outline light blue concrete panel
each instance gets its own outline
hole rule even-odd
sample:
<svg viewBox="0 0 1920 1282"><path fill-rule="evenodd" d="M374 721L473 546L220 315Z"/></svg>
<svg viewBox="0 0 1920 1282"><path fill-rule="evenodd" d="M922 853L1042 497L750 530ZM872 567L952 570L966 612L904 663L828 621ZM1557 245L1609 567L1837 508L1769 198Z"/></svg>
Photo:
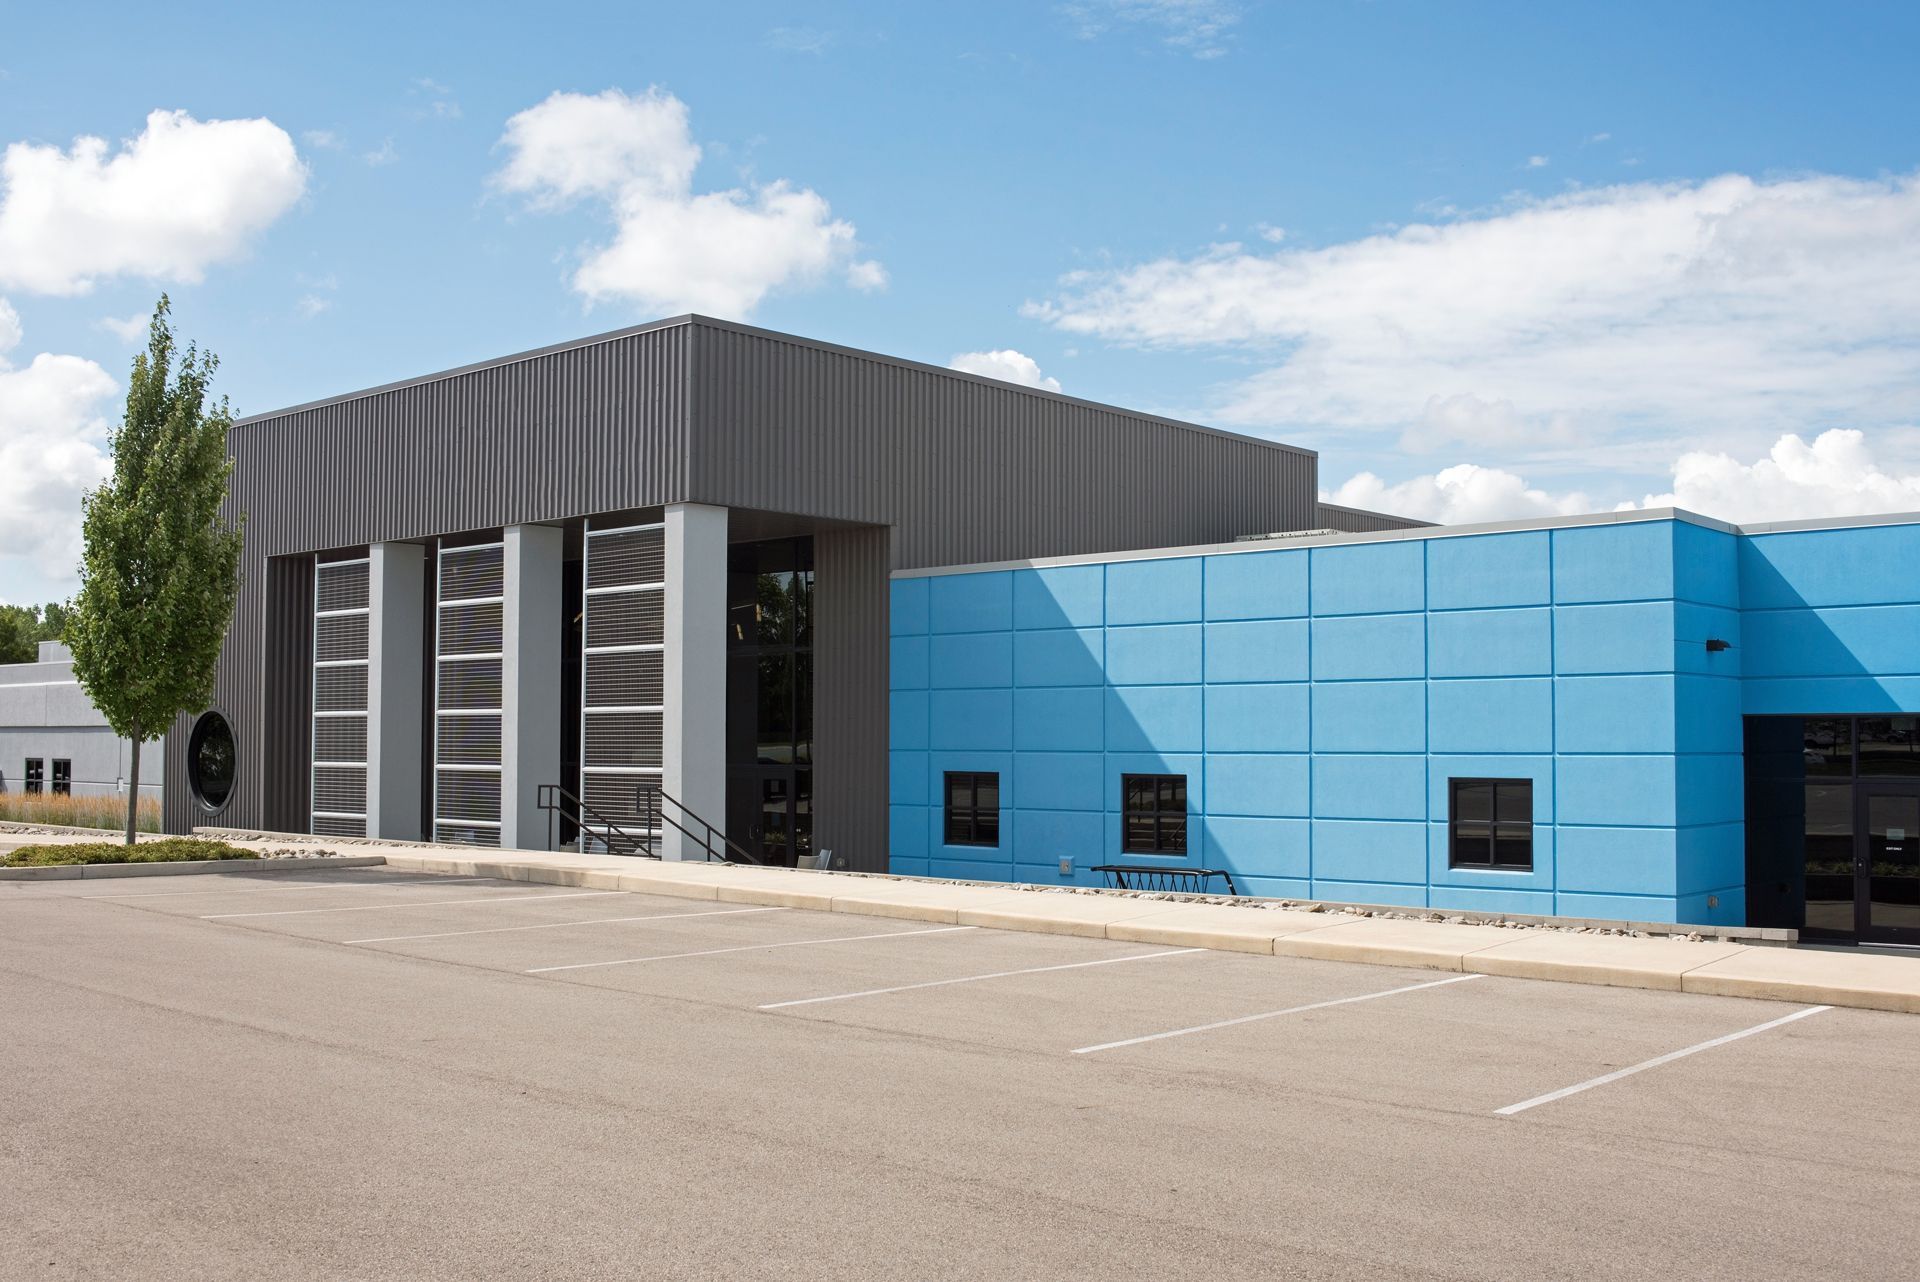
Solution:
<svg viewBox="0 0 1920 1282"><path fill-rule="evenodd" d="M1605 756L1561 756L1556 765L1556 816L1559 825L1636 826L1669 827L1675 823L1677 770L1674 757L1663 755L1613 755Z"/></svg>
<svg viewBox="0 0 1920 1282"><path fill-rule="evenodd" d="M1420 756L1325 756L1313 758L1314 814L1318 818L1426 820L1425 758Z"/></svg>
<svg viewBox="0 0 1920 1282"><path fill-rule="evenodd" d="M1316 883L1327 880L1425 885L1427 879L1427 836L1425 823L1399 823L1365 820L1357 821L1316 818L1313 822L1313 873Z"/></svg>
<svg viewBox="0 0 1920 1282"><path fill-rule="evenodd" d="M890 584L889 618L891 635L924 635L929 629L929 579L923 578L893 579Z"/></svg>
<svg viewBox="0 0 1920 1282"><path fill-rule="evenodd" d="M1003 751L1013 748L1012 713L1012 693L1005 690L946 690L929 692L929 747L936 750L966 750Z"/></svg>
<svg viewBox="0 0 1920 1282"><path fill-rule="evenodd" d="M970 859L958 857L964 855L977 855L984 853L970 848L957 847L949 848L935 847L928 865L928 875L937 878L961 880L1011 882L1013 867L1010 861L985 862L976 858Z"/></svg>
<svg viewBox="0 0 1920 1282"><path fill-rule="evenodd" d="M1308 613L1308 550L1224 554L1207 557L1205 565L1205 617L1209 620L1271 619L1301 617Z"/></svg>
<svg viewBox="0 0 1920 1282"><path fill-rule="evenodd" d="M1904 605L1747 612L1743 621L1744 651L1741 670L1749 677L1802 676L1912 675L1920 672L1920 605ZM1920 585L1905 590L1920 596Z"/></svg>
<svg viewBox="0 0 1920 1282"><path fill-rule="evenodd" d="M929 824L930 808L925 806L890 806L889 833L889 856L891 866L898 868L901 860L925 860L929 847Z"/></svg>
<svg viewBox="0 0 1920 1282"><path fill-rule="evenodd" d="M1014 637L1014 682L1022 686L1101 685L1106 680L1103 663L1104 630L1093 628L1015 632Z"/></svg>
<svg viewBox="0 0 1920 1282"><path fill-rule="evenodd" d="M1551 599L1551 559L1549 534L1543 531L1434 539L1427 544L1427 606L1434 610L1475 609L1548 604Z"/></svg>
<svg viewBox="0 0 1920 1282"><path fill-rule="evenodd" d="M1677 883L1677 832L1670 828L1587 827L1562 825L1556 831L1556 854L1558 886L1561 891L1637 895L1674 895Z"/></svg>
<svg viewBox="0 0 1920 1282"><path fill-rule="evenodd" d="M1680 826L1735 823L1744 819L1744 762L1740 753L1724 754L1692 754L1679 756L1675 762L1676 790L1676 821Z"/></svg>
<svg viewBox="0 0 1920 1282"><path fill-rule="evenodd" d="M1203 744L1202 686L1109 687L1104 691L1106 714L1105 743L1109 751L1178 753L1201 751Z"/></svg>
<svg viewBox="0 0 1920 1282"><path fill-rule="evenodd" d="M1199 557L1156 560L1116 562L1106 565L1107 594L1106 621L1110 626L1153 623L1196 622L1202 618L1202 562Z"/></svg>
<svg viewBox="0 0 1920 1282"><path fill-rule="evenodd" d="M1277 755L1239 755L1211 752L1207 758L1208 813L1219 815L1277 817L1306 817L1310 816L1310 758L1303 754Z"/></svg>
<svg viewBox="0 0 1920 1282"><path fill-rule="evenodd" d="M1840 707L1859 714L1900 713L1920 713L1920 677L1813 678L1743 679L1743 710L1748 715L1819 715Z"/></svg>
<svg viewBox="0 0 1920 1282"><path fill-rule="evenodd" d="M1728 677L1740 677L1744 670L1744 651L1743 616L1738 610L1680 602L1675 607L1674 671ZM1728 648L1716 652L1706 649L1709 638L1727 642Z"/></svg>
<svg viewBox="0 0 1920 1282"><path fill-rule="evenodd" d="M1469 866L1456 868L1451 865L1451 843L1444 793L1440 809L1433 812L1438 821L1427 824L1428 854L1428 879L1433 886L1465 887L1512 892L1550 892L1555 885L1554 828L1550 823L1537 820L1533 832L1533 865L1531 869L1493 869Z"/></svg>
<svg viewBox="0 0 1920 1282"><path fill-rule="evenodd" d="M889 672L890 688L894 690L925 689L928 683L929 665L929 639L924 636L897 636L890 639Z"/></svg>
<svg viewBox="0 0 1920 1282"><path fill-rule="evenodd" d="M1211 687L1205 689L1205 749L1210 752L1302 752L1309 747L1309 686L1297 683L1276 685L1242 685Z"/></svg>
<svg viewBox="0 0 1920 1282"><path fill-rule="evenodd" d="M1502 888L1491 886L1434 885L1429 890L1428 907L1462 912L1543 915L1553 915L1555 896L1549 891Z"/></svg>
<svg viewBox="0 0 1920 1282"><path fill-rule="evenodd" d="M1104 744L1105 695L1100 687L1053 689L1044 688L1020 689L1013 692L1015 731L1014 747L1021 751L1100 751Z"/></svg>
<svg viewBox="0 0 1920 1282"><path fill-rule="evenodd" d="M1556 915L1618 921L1673 923L1678 920L1676 899L1621 895L1561 892L1556 897Z"/></svg>
<svg viewBox="0 0 1920 1282"><path fill-rule="evenodd" d="M1547 826L1554 822L1554 759L1548 756L1484 755L1435 755L1428 758L1428 814L1443 826L1450 813L1450 780L1457 778L1527 779L1533 782L1533 823Z"/></svg>
<svg viewBox="0 0 1920 1282"><path fill-rule="evenodd" d="M1910 576L1889 575L1887 568L1920 566L1920 523L1849 529L1755 535L1739 540L1740 605L1749 610L1795 607L1851 606L1915 600Z"/></svg>
<svg viewBox="0 0 1920 1282"><path fill-rule="evenodd" d="M927 788L928 772L928 753L896 750L890 753L889 788L889 802L893 805L928 805L932 799Z"/></svg>
<svg viewBox="0 0 1920 1282"><path fill-rule="evenodd" d="M1471 679L1428 682L1431 751L1439 753L1526 755L1553 751L1553 694L1551 678L1517 678L1508 680Z"/></svg>
<svg viewBox="0 0 1920 1282"><path fill-rule="evenodd" d="M1738 753L1743 751L1742 698L1741 684L1737 679L1699 676L1682 676L1675 679L1676 750L1683 753Z"/></svg>
<svg viewBox="0 0 1920 1282"><path fill-rule="evenodd" d="M1556 671L1561 674L1653 673L1672 671L1675 658L1675 609L1671 602L1641 602L1558 607L1554 612L1554 650Z"/></svg>
<svg viewBox="0 0 1920 1282"><path fill-rule="evenodd" d="M1199 624L1168 625L1108 628L1106 638L1106 671L1108 681L1120 685L1160 685L1198 683L1202 677L1202 630Z"/></svg>
<svg viewBox="0 0 1920 1282"><path fill-rule="evenodd" d="M1108 862L1104 857L1104 817L1100 811L1060 811L1044 809L1020 809L1014 813L1012 830L1016 863L1024 865L1052 865L1057 875L1057 861L1062 858L1072 859L1077 867L1088 867Z"/></svg>
<svg viewBox="0 0 1920 1282"><path fill-rule="evenodd" d="M1553 657L1551 612L1546 607L1457 611L1427 615L1428 649L1428 674L1434 677L1474 677L1550 675Z"/></svg>
<svg viewBox="0 0 1920 1282"><path fill-rule="evenodd" d="M968 688L1005 687L1011 684L1013 676L1013 635L1007 632L937 634L929 639L929 685L933 688Z"/></svg>
<svg viewBox="0 0 1920 1282"><path fill-rule="evenodd" d="M1306 900L1312 898L1311 881L1304 879L1288 879L1245 876L1235 872L1235 883L1241 895L1274 898Z"/></svg>
<svg viewBox="0 0 1920 1282"><path fill-rule="evenodd" d="M928 877L926 858L900 857L890 857L887 871L897 876L910 877Z"/></svg>
<svg viewBox="0 0 1920 1282"><path fill-rule="evenodd" d="M1745 822L1732 822L1679 829L1677 836L1678 853L1676 883L1678 893L1683 896L1718 891L1731 886L1745 886Z"/></svg>
<svg viewBox="0 0 1920 1282"><path fill-rule="evenodd" d="M1013 571L1014 627L1022 629L1043 629L1097 627L1104 622L1104 594L1105 566L1091 564Z"/></svg>
<svg viewBox="0 0 1920 1282"><path fill-rule="evenodd" d="M1315 752L1374 753L1418 753L1427 750L1426 683L1414 681L1316 684L1312 686L1312 741Z"/></svg>
<svg viewBox="0 0 1920 1282"><path fill-rule="evenodd" d="M1425 616L1421 614L1381 614L1313 619L1312 624L1312 671L1314 680L1355 680L1423 677L1426 673Z"/></svg>
<svg viewBox="0 0 1920 1282"><path fill-rule="evenodd" d="M1675 922L1708 925L1741 925L1747 922L1744 884L1730 886L1711 892L1700 892L1679 897L1675 906Z"/></svg>
<svg viewBox="0 0 1920 1282"><path fill-rule="evenodd" d="M1401 541L1311 548L1311 610L1315 616L1370 613L1414 612L1425 609L1425 540Z"/></svg>
<svg viewBox="0 0 1920 1282"><path fill-rule="evenodd" d="M1675 677L1667 676L1581 676L1556 679L1556 747L1562 753L1657 753L1674 751L1676 739Z"/></svg>
<svg viewBox="0 0 1920 1282"><path fill-rule="evenodd" d="M1027 864L1015 862L1012 872L1012 881L1021 884L1059 886L1100 884L1099 880L1091 874L1079 875L1070 864L1068 872L1062 873L1057 863ZM1089 816L1097 820L1098 816Z"/></svg>
<svg viewBox="0 0 1920 1282"><path fill-rule="evenodd" d="M1743 541L1733 534L1680 521L1674 523L1675 597L1682 600L1714 606L1735 607L1739 605L1738 543Z"/></svg>
<svg viewBox="0 0 1920 1282"><path fill-rule="evenodd" d="M1649 521L1552 530L1555 597L1557 603L1608 602L1672 598L1674 581L1672 520Z"/></svg>
<svg viewBox="0 0 1920 1282"><path fill-rule="evenodd" d="M1308 820L1225 816L1211 813L1204 819L1204 864L1240 875L1304 879L1310 876L1310 825Z"/></svg>
<svg viewBox="0 0 1920 1282"><path fill-rule="evenodd" d="M1012 574L1003 571L933 576L926 581L929 585L929 630L935 633L974 632L1010 630L1012 626Z"/></svg>
<svg viewBox="0 0 1920 1282"><path fill-rule="evenodd" d="M1356 882L1316 879L1312 884L1311 898L1325 902L1401 907L1424 907L1427 903L1428 887L1424 885L1402 885L1390 883Z"/></svg>
<svg viewBox="0 0 1920 1282"><path fill-rule="evenodd" d="M889 702L889 746L898 749L925 749L929 742L929 723L928 694L923 691L891 692Z"/></svg>
<svg viewBox="0 0 1920 1282"><path fill-rule="evenodd" d="M1117 822L1122 805L1122 782L1125 775L1138 774L1181 775L1187 779L1189 823L1206 810L1205 758L1198 754L1111 753L1107 755L1104 780L1105 806L1110 818ZM1113 852L1119 852L1118 826L1111 830L1114 837ZM1190 849L1198 851L1197 841L1189 840ZM1197 833L1197 828L1190 828L1190 839Z"/></svg>
<svg viewBox="0 0 1920 1282"><path fill-rule="evenodd" d="M1099 752L1076 753L1064 752L1019 752L1014 758L1014 794L1021 809L1070 810L1098 811L1103 808L1104 786L1103 781L1104 755Z"/></svg>
<svg viewBox="0 0 1920 1282"><path fill-rule="evenodd" d="M1309 623L1303 619L1210 623L1205 626L1205 680L1216 683L1305 681L1309 676Z"/></svg>

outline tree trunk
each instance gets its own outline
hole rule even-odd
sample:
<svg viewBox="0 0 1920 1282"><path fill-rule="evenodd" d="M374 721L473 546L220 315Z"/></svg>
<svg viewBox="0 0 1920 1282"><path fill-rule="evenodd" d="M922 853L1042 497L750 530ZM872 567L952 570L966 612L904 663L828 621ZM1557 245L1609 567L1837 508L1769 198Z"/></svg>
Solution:
<svg viewBox="0 0 1920 1282"><path fill-rule="evenodd" d="M130 746L129 792L125 837L125 846L132 847L135 843L139 802L140 756L142 728L135 724Z"/></svg>

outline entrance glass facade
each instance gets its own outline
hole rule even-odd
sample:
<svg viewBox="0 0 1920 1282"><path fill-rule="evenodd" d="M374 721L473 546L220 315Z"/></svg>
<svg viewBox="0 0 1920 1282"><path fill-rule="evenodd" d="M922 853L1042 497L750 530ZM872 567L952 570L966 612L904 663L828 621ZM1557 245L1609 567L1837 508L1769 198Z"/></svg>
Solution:
<svg viewBox="0 0 1920 1282"><path fill-rule="evenodd" d="M813 549L810 537L733 545L729 552L727 647L727 834L765 862L789 866L812 853L813 787Z"/></svg>

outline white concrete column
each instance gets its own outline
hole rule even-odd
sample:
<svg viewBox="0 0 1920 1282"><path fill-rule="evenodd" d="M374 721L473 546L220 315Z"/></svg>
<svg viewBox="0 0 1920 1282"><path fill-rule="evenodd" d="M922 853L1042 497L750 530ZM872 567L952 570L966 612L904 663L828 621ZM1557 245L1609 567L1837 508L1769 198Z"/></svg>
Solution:
<svg viewBox="0 0 1920 1282"><path fill-rule="evenodd" d="M724 507L685 503L667 506L665 516L663 784L664 790L708 823L725 826L726 628L728 512ZM704 859L700 845L670 828L661 849L665 858ZM673 810L676 818L699 831L698 827Z"/></svg>
<svg viewBox="0 0 1920 1282"><path fill-rule="evenodd" d="M410 543L375 543L369 549L368 707L367 719L367 835L398 840L422 839L422 660L425 631L425 547Z"/></svg>
<svg viewBox="0 0 1920 1282"><path fill-rule="evenodd" d="M503 681L501 812L501 845L506 848L546 849L548 818L537 806L539 784L566 783L561 777L561 693L562 593L564 530L553 526L523 525L506 527L504 536Z"/></svg>

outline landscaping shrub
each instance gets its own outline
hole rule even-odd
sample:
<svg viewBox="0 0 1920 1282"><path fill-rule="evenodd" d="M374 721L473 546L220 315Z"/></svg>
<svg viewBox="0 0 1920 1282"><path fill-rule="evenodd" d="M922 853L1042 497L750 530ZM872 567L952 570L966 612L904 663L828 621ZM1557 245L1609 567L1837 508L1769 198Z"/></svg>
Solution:
<svg viewBox="0 0 1920 1282"><path fill-rule="evenodd" d="M217 841L181 837L141 843L130 849L120 842L26 845L0 858L0 866L15 867L133 862L138 863L260 858L258 853Z"/></svg>

